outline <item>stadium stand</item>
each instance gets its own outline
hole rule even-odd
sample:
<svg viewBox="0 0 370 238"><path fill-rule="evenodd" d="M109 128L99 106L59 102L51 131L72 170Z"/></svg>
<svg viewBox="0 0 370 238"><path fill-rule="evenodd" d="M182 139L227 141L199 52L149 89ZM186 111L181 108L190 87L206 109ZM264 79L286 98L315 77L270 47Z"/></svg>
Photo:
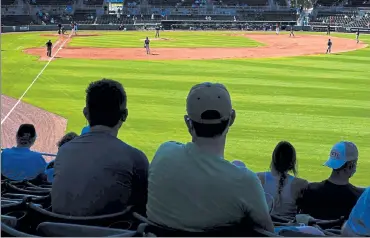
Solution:
<svg viewBox="0 0 370 238"><path fill-rule="evenodd" d="M31 16L27 15L2 15L1 18L1 24L3 25L7 25L11 26L15 25L27 25L31 23L34 24L33 18Z"/></svg>
<svg viewBox="0 0 370 238"><path fill-rule="evenodd" d="M352 21L345 26L351 27L355 27L370 28L370 12L366 14L359 19L357 19L353 21Z"/></svg>
<svg viewBox="0 0 370 238"><path fill-rule="evenodd" d="M1 5L4 6L14 5L15 4L15 0L3 0L2 2L1 0Z"/></svg>
<svg viewBox="0 0 370 238"><path fill-rule="evenodd" d="M318 6L316 5L321 6L325 6L329 7L331 6L335 6L342 2L344 0L317 0L314 4L314 5Z"/></svg>
<svg viewBox="0 0 370 238"><path fill-rule="evenodd" d="M98 6L96 5L102 6L104 2L104 0L84 0L83 3L87 5L94 5Z"/></svg>
<svg viewBox="0 0 370 238"><path fill-rule="evenodd" d="M40 6L45 5L53 5L51 6L58 5L70 5L74 4L75 0L30 0L30 4L32 5L36 5Z"/></svg>
<svg viewBox="0 0 370 238"><path fill-rule="evenodd" d="M80 9L76 10L73 16L73 20L78 23L81 24L93 24L95 20L96 16L96 12L95 10L83 9Z"/></svg>
<svg viewBox="0 0 370 238"><path fill-rule="evenodd" d="M347 2L349 3L344 6L353 7L370 7L370 1L368 0L350 0Z"/></svg>

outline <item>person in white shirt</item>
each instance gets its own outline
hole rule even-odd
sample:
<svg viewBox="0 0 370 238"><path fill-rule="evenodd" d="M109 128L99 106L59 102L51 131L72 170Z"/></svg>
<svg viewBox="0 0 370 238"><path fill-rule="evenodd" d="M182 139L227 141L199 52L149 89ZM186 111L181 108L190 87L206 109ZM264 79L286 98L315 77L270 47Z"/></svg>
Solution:
<svg viewBox="0 0 370 238"><path fill-rule="evenodd" d="M248 217L254 225L271 232L274 230L262 186L256 174L248 169L242 170L227 161L224 154L227 133L234 122L236 115L231 103L231 98L226 88L221 84L204 83L193 86L190 91L186 103L187 113L184 117L187 128L193 140L185 144L171 141L161 145L157 151L149 167L147 213L148 219L156 224L178 230L194 232L201 232L212 228L240 222L243 218Z"/></svg>

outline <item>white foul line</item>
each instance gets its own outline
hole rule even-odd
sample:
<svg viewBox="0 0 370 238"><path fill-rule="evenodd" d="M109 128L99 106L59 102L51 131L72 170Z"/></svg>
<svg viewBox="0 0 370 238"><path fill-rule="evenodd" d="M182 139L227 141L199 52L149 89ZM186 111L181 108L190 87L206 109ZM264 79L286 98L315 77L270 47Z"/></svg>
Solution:
<svg viewBox="0 0 370 238"><path fill-rule="evenodd" d="M17 101L16 103L7 114L1 122L1 126L5 121L15 109L18 105L29 90L41 75L45 70L50 63L55 57L62 48L67 41L69 40L72 35L73 34L70 34L67 39L63 42L55 53L56 54L52 55L46 64L38 74L25 91L20 97ZM56 43L53 48L54 49L57 45ZM59 41L55 42L58 43L58 42Z"/></svg>

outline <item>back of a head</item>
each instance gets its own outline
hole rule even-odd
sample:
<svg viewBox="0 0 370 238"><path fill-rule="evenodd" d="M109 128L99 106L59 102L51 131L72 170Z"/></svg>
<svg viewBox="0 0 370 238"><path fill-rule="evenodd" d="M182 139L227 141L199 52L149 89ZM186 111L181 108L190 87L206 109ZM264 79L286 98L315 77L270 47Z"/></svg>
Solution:
<svg viewBox="0 0 370 238"><path fill-rule="evenodd" d="M112 128L117 125L126 109L127 102L127 98L126 93L121 83L113 80L107 79L103 79L98 81L92 82L86 90L86 107L88 111L88 120L91 127L98 125L106 126Z"/></svg>
<svg viewBox="0 0 370 238"><path fill-rule="evenodd" d="M16 139L17 137L17 143L21 145L24 145L32 143L36 136L36 132L35 127L31 124L22 124L19 128L17 132Z"/></svg>
<svg viewBox="0 0 370 238"><path fill-rule="evenodd" d="M326 161L324 165L334 170L333 171L332 175L339 175L340 177L347 178L352 177L356 171L357 163L359 154L357 146L353 142L347 141L342 141L335 144L331 150L328 160Z"/></svg>
<svg viewBox="0 0 370 238"><path fill-rule="evenodd" d="M189 128L188 122L191 121L191 125L193 128L197 137L204 138L215 138L224 135L228 128L233 122L235 114L232 108L231 99L228 91L224 85L215 83L210 83L206 82L193 86L188 94L186 106L188 115L186 119Z"/></svg>
<svg viewBox="0 0 370 238"><path fill-rule="evenodd" d="M271 166L274 170L280 174L283 174L292 170L295 176L297 172L296 165L297 161L296 160L296 153L295 149L292 144L286 141L280 141L276 146L273 152L272 157L272 161Z"/></svg>
<svg viewBox="0 0 370 238"><path fill-rule="evenodd" d="M58 143L57 144L58 148L59 148L68 142L72 140L77 137L79 136L74 132L70 132L68 133L62 137Z"/></svg>

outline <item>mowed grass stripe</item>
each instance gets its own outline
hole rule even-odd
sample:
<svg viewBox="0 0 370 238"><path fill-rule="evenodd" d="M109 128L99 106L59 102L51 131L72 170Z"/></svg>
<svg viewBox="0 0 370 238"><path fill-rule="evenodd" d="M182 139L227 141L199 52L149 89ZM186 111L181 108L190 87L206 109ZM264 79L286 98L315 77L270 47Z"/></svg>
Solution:
<svg viewBox="0 0 370 238"><path fill-rule="evenodd" d="M233 36L223 33L207 35L199 34L175 34L168 32L163 32L161 38L163 39L155 39L153 35L149 34L149 32L139 32L136 34L123 32L112 35L106 35L87 37L75 37L72 42L69 43L69 46L86 46L91 47L112 48L116 47L123 48L142 48L144 40L147 36L151 39L151 48L161 48L204 47L217 48L234 47L253 47L262 46L263 44L252 40L242 36Z"/></svg>
<svg viewBox="0 0 370 238"><path fill-rule="evenodd" d="M82 114L86 88L89 82L104 77L116 79L123 83L128 95L129 118L120 132L119 137L145 151L150 160L161 142L172 140L184 142L190 140L183 120L186 96L191 86L202 81L218 81L226 84L230 91L237 114L237 119L230 131L227 143L226 156L228 160L239 159L245 161L252 170L259 171L268 169L272 151L278 140L288 140L296 146L300 169L300 176L316 181L327 177L330 171L323 166L332 145L339 140L354 140L359 147L360 157L358 172L353 179L353 183L364 186L369 185L367 173L370 168L370 149L368 143L370 139L369 116L370 110L369 78L370 52L368 48L359 51L327 56L315 56L272 59L221 60L201 61L128 61L59 59L52 62L44 73L26 96L25 101L68 118L68 130L79 132L86 122ZM3 61L3 67L7 68L2 79L3 92L18 98L34 77L33 73L46 62L38 62L36 57L27 56L18 51L4 52L3 57L14 59L9 61ZM120 42L137 43L129 38L141 39L148 33L130 32L119 33L103 32L101 38L106 38L105 42L95 39L96 44L122 44ZM170 32L172 38L184 38L201 47L205 41L214 42L220 32L195 32ZM4 33L2 47L9 47L6 42L12 42L12 46L25 41ZM34 33L35 42L42 42L46 40ZM370 36L360 36L369 42ZM24 69L23 73L18 74L20 68ZM32 42L32 38L28 38L29 46ZM222 33L227 37L232 33ZM74 37L72 43L79 39ZM141 42L138 47L143 47Z"/></svg>

